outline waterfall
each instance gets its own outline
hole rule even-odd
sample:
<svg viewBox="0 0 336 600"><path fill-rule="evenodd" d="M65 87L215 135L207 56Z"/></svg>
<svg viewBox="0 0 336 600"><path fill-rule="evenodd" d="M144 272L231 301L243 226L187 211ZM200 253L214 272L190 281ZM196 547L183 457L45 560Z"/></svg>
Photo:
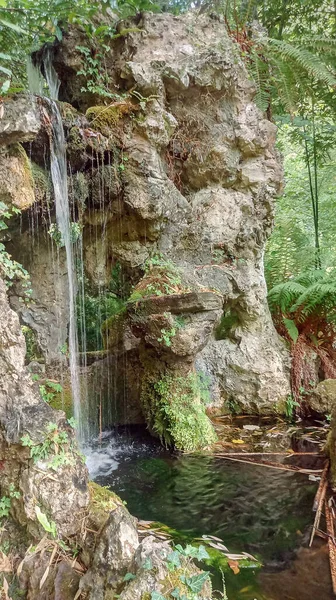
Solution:
<svg viewBox="0 0 336 600"><path fill-rule="evenodd" d="M49 101L52 133L50 143L50 159L51 175L54 191L57 223L65 249L69 292L69 357L74 415L77 426L77 436L80 444L84 442L86 434L82 413L78 353L78 341L76 321L76 302L77 284L74 257L69 202L67 175L66 146L61 115L56 101L58 97L59 83L57 74L52 64L51 54L47 51L43 60L45 76L48 86L51 99Z"/></svg>

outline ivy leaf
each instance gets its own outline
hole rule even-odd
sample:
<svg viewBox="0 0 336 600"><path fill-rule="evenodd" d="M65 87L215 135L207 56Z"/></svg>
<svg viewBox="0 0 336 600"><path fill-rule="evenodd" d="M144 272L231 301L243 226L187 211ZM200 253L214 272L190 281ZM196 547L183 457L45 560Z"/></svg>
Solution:
<svg viewBox="0 0 336 600"><path fill-rule="evenodd" d="M203 545L200 545L198 548L197 557L196 555L197 560L201 561L207 559L211 558Z"/></svg>
<svg viewBox="0 0 336 600"><path fill-rule="evenodd" d="M172 552L167 556L167 562L168 560L169 567L178 568L180 568L181 565L180 560L180 553L176 550Z"/></svg>
<svg viewBox="0 0 336 600"><path fill-rule="evenodd" d="M166 599L163 595L158 592L155 591L151 593L151 600L166 600Z"/></svg>
<svg viewBox="0 0 336 600"><path fill-rule="evenodd" d="M191 591L195 593L199 593L202 590L205 583L208 579L209 578L209 574L205 572L198 575L193 576L189 577L184 577L184 581L183 582L188 586Z"/></svg>
<svg viewBox="0 0 336 600"><path fill-rule="evenodd" d="M130 573L126 573L126 575L124 577L123 581L125 582L130 581L135 579L137 577L134 574Z"/></svg>
<svg viewBox="0 0 336 600"><path fill-rule="evenodd" d="M146 570L151 570L153 567L152 560L148 557L147 557L143 565L143 568Z"/></svg>

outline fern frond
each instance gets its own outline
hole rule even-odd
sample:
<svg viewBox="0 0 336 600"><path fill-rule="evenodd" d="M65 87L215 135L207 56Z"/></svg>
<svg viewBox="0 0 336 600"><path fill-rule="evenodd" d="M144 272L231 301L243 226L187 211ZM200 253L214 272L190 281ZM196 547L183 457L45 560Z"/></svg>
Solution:
<svg viewBox="0 0 336 600"><path fill-rule="evenodd" d="M299 297L291 309L291 313L297 313L297 319L301 324L315 313L317 313L322 317L327 315L328 311L335 310L336 306L336 280L326 282L318 282L307 288L305 290Z"/></svg>
<svg viewBox="0 0 336 600"><path fill-rule="evenodd" d="M293 71L290 65L284 61L279 56L271 55L269 58L269 63L271 68L274 81L279 95L285 108L289 114L294 114L299 98L297 80Z"/></svg>
<svg viewBox="0 0 336 600"><path fill-rule="evenodd" d="M265 61L261 59L258 53L253 49L252 49L249 55L249 59L250 59L247 63L247 68L250 76L254 83L256 87L256 91L255 102L258 107L262 112L266 111L269 105L270 99L270 95L267 89L269 86L268 67Z"/></svg>
<svg viewBox="0 0 336 600"><path fill-rule="evenodd" d="M283 322L290 337L294 342L294 344L297 340L299 336L299 332L296 326L294 321L290 319L288 319L284 317Z"/></svg>
<svg viewBox="0 0 336 600"><path fill-rule="evenodd" d="M295 281L303 286L307 288L312 285L320 281L326 277L326 273L323 271L319 269L315 269L315 270L308 271L302 274L295 278Z"/></svg>
<svg viewBox="0 0 336 600"><path fill-rule="evenodd" d="M306 291L305 288L294 280L292 280L279 284L272 288L268 294L268 301L271 312L274 313L280 312L284 315L290 313L293 303Z"/></svg>
<svg viewBox="0 0 336 600"><path fill-rule="evenodd" d="M308 48L316 50L326 52L331 55L336 55L336 39L332 38L326 38L311 36L313 37L305 37L303 45Z"/></svg>
<svg viewBox="0 0 336 600"><path fill-rule="evenodd" d="M299 68L303 69L311 76L315 79L324 83L329 86L336 86L336 78L333 73L330 72L323 61L315 54L303 47L294 46L283 40L273 39L269 38L268 43L271 49L282 57L283 60L292 60Z"/></svg>

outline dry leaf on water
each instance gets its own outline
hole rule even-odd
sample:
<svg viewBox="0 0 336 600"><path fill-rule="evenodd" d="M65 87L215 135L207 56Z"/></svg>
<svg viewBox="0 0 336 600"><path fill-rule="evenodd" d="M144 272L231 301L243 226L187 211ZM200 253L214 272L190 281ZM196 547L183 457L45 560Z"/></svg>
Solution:
<svg viewBox="0 0 336 600"><path fill-rule="evenodd" d="M9 586L6 578L4 575L3 580L3 590L5 594L5 599L7 600L11 600L11 599L8 594L9 588Z"/></svg>
<svg viewBox="0 0 336 600"><path fill-rule="evenodd" d="M237 561L233 560L228 560L228 564L231 569L234 573L236 575L240 572L239 563Z"/></svg>
<svg viewBox="0 0 336 600"><path fill-rule="evenodd" d="M0 572L6 572L8 573L12 571L12 566L10 561L7 555L0 551Z"/></svg>

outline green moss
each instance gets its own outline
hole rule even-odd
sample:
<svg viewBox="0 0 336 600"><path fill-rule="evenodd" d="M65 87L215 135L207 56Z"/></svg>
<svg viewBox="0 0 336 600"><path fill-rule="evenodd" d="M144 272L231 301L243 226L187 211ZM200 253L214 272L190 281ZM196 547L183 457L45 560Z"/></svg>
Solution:
<svg viewBox="0 0 336 600"><path fill-rule="evenodd" d="M142 280L135 287L129 299L129 302L136 302L148 296L159 296L185 293L191 290L183 284L179 268L171 261L166 259L162 255L158 254L153 256L146 261L144 266L145 274Z"/></svg>
<svg viewBox="0 0 336 600"><path fill-rule="evenodd" d="M64 120L73 121L78 115L78 113L76 109L70 104L66 102L58 102L63 122Z"/></svg>
<svg viewBox="0 0 336 600"><path fill-rule="evenodd" d="M221 320L215 331L215 336L216 340L220 340L232 337L237 327L241 324L240 319L237 313L232 309L230 309L222 314Z"/></svg>
<svg viewBox="0 0 336 600"><path fill-rule="evenodd" d="M123 118L138 108L129 100L124 100L122 101L113 103L108 106L92 106L87 110L86 115L92 126L103 134L108 136L112 134L115 128Z"/></svg>
<svg viewBox="0 0 336 600"><path fill-rule="evenodd" d="M164 579L159 582L162 587L162 593L164 597L167 593L170 597L171 590L178 590L180 595L190 599L190 589L181 581L181 577L190 575L195 574L194 570L185 568L180 568L168 573Z"/></svg>
<svg viewBox="0 0 336 600"><path fill-rule="evenodd" d="M72 396L70 387L64 386L62 392L54 392L53 397L50 401L49 404L53 409L57 410L61 410L65 412L67 419L69 419L74 416L73 413L73 407Z"/></svg>
<svg viewBox="0 0 336 600"><path fill-rule="evenodd" d="M141 398L146 419L149 426L160 438L166 445L173 446L182 451L193 451L203 449L216 441L216 435L210 420L206 414L204 404L201 399L203 392L198 375L194 372L184 376L180 376L172 374L165 374L159 380L153 375L148 375L143 379Z"/></svg>
<svg viewBox="0 0 336 600"><path fill-rule="evenodd" d="M112 491L105 487L100 486L100 485L92 481L88 484L90 496L90 502L91 506L95 506L105 510L113 510L119 505L123 504L123 503L119 496Z"/></svg>
<svg viewBox="0 0 336 600"><path fill-rule="evenodd" d="M124 306L121 311L117 314L113 315L106 319L102 325L101 330L102 337L104 350L111 349L119 344L122 339L123 335L125 318L125 312L126 310Z"/></svg>
<svg viewBox="0 0 336 600"><path fill-rule="evenodd" d="M51 184L50 177L46 170L37 165L36 163L32 162L31 165L31 171L33 179L36 200L40 202L44 200L49 201L51 196L51 191L52 187Z"/></svg>
<svg viewBox="0 0 336 600"><path fill-rule="evenodd" d="M94 482L90 481L88 485L90 497L89 508L89 514L92 520L96 525L98 527L102 526L106 521L111 511L115 510L119 506L123 504L122 500L113 492L104 487L101 486Z"/></svg>

